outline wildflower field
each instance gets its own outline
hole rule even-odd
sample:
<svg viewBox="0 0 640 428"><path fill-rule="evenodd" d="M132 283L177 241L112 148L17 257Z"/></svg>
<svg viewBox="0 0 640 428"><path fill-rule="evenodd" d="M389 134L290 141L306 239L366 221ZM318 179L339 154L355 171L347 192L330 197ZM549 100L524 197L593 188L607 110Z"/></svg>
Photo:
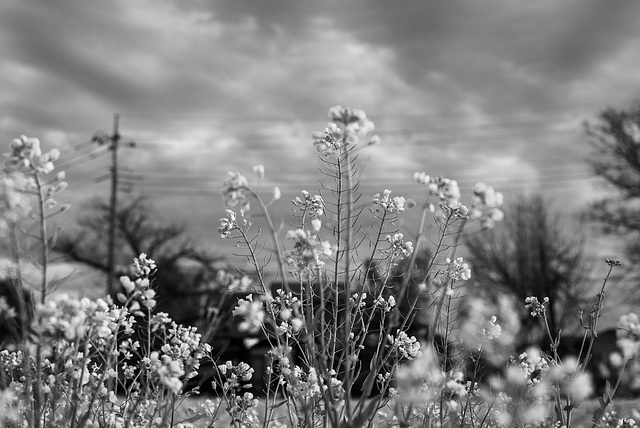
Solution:
<svg viewBox="0 0 640 428"><path fill-rule="evenodd" d="M248 349L264 349L260 371L251 365L253 360L227 360L216 346L216 332L224 320L213 310L202 331L175 323L166 313L155 311L159 297L154 286L155 261L141 253L132 263L129 275L120 277L118 293L95 301L51 293L47 275L50 251L58 231L50 227L51 218L68 210L56 201L67 186L64 172L54 170L61 152L54 148L45 153L36 138L19 137L8 146L1 197L0 233L12 246L14 259L0 298L0 318L6 331L0 356L0 427L384 427L634 427L639 409L633 400L617 401L620 384L639 376L640 321L634 312L621 316L617 325L617 347L611 378L599 391L594 384L592 358L611 274L622 262L609 257L600 264L602 282L589 307L579 314L583 334L576 355L562 355L560 333L549 328L549 297L531 296L521 303L546 332L546 348L515 349L499 314L471 314L465 306L473 270L459 253L466 232L501 227L503 195L487 184L476 183L470 200L464 202L456 180L415 172L412 180L423 189L424 200L413 201L384 188L374 196L360 193L358 154L372 144L385 144L376 136L368 137L375 127L363 111L337 106L330 109L327 129L312 133L309 150L316 150L321 167L317 191L302 190L292 203L288 231L277 228L269 209L282 200L277 186L267 197L253 185L269 173L260 165L253 166L253 180L231 170L222 183L222 201L227 208L225 217L214 223L221 238L235 242L240 263L248 262L254 269L228 276L227 298L233 299L233 317ZM30 261L42 272L38 289L25 288L20 267ZM411 238L398 229L406 210L420 211ZM28 260L21 249L24 238L38 243Z"/></svg>

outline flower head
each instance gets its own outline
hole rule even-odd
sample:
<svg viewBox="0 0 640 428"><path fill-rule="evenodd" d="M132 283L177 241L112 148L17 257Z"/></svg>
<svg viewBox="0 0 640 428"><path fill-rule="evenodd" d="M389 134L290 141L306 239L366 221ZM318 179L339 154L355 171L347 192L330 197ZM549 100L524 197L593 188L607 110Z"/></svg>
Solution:
<svg viewBox="0 0 640 428"><path fill-rule="evenodd" d="M640 355L640 321L638 315L634 313L629 313L621 316L620 317L617 323L617 329L616 333L618 346L621 350L624 358L633 358Z"/></svg>
<svg viewBox="0 0 640 428"><path fill-rule="evenodd" d="M11 152L4 155L5 159L5 167L7 171L14 171L25 170L33 172L37 174L48 174L54 170L54 166L53 162L59 158L61 152L56 148L47 153L42 153L39 139L35 138L29 138L23 135L13 141L10 145Z"/></svg>
<svg viewBox="0 0 640 428"><path fill-rule="evenodd" d="M409 256L413 251L413 243L410 241L404 241L404 237L402 233L397 233L392 236L388 234L385 239L391 244L391 248L388 250L392 258L405 257Z"/></svg>
<svg viewBox="0 0 640 428"><path fill-rule="evenodd" d="M530 296L525 299L526 304L524 308L530 311L532 317L539 317L543 316L546 312L546 308L549 304L549 298L547 297L544 298L542 304L538 301L537 297Z"/></svg>
<svg viewBox="0 0 640 428"><path fill-rule="evenodd" d="M477 220L483 229L489 229L494 227L495 223L503 220L504 214L500 208L503 203L503 196L501 192L496 192L493 188L482 182L478 182L474 187L473 192L472 203L470 211L470 218Z"/></svg>
<svg viewBox="0 0 640 428"><path fill-rule="evenodd" d="M239 325L239 330L251 333L256 333L260 331L264 323L266 315L262 301L253 299L253 294L248 294L245 299L239 299L237 305L233 311L233 315L243 318Z"/></svg>
<svg viewBox="0 0 640 428"><path fill-rule="evenodd" d="M471 271L467 263L465 263L463 258L461 256L453 261L447 257L446 262L448 265L448 272L449 278L453 281L468 281L471 276Z"/></svg>
<svg viewBox="0 0 640 428"><path fill-rule="evenodd" d="M389 213L400 213L405 211L405 197L390 197L391 191L385 188L381 196L379 193L374 195L373 200L373 204L381 206L375 210L377 211L380 210L385 211Z"/></svg>
<svg viewBox="0 0 640 428"><path fill-rule="evenodd" d="M359 139L375 129L374 124L368 118L365 112L359 109L345 108L341 106L334 106L329 111L329 118L333 121L329 123L323 132L314 132L312 135L317 151L325 155L332 155L339 154L345 147L355 144ZM380 141L375 135L371 140L369 144L376 144Z"/></svg>
<svg viewBox="0 0 640 428"><path fill-rule="evenodd" d="M323 198L319 195L311 195L308 191L304 190L301 193L303 198L297 197L291 202L304 214L308 214L315 217L318 217L324 214L325 207Z"/></svg>
<svg viewBox="0 0 640 428"><path fill-rule="evenodd" d="M618 267L622 265L621 261L618 258L608 257L606 259L605 257L605 262L611 267Z"/></svg>
<svg viewBox="0 0 640 428"><path fill-rule="evenodd" d="M228 238L232 231L237 229L238 225L236 221L236 215L234 211L227 209L226 212L227 217L220 219L220 226L218 227L218 231L222 239Z"/></svg>
<svg viewBox="0 0 640 428"><path fill-rule="evenodd" d="M226 178L223 182L222 194L224 199L225 205L230 208L240 205L242 210L249 210L249 201L247 193L249 189L249 185L247 179L238 172L228 171Z"/></svg>
<svg viewBox="0 0 640 428"><path fill-rule="evenodd" d="M420 350L420 342L413 336L409 337L404 331L398 331L397 336L389 335L389 343L393 353L402 359L407 360L412 360L421 356L422 354Z"/></svg>
<svg viewBox="0 0 640 428"><path fill-rule="evenodd" d="M457 181L442 177L432 177L423 172L416 172L414 175L414 180L420 184L424 185L429 195L438 197L441 201L443 203L451 208L455 208L458 204L461 196L459 187Z"/></svg>

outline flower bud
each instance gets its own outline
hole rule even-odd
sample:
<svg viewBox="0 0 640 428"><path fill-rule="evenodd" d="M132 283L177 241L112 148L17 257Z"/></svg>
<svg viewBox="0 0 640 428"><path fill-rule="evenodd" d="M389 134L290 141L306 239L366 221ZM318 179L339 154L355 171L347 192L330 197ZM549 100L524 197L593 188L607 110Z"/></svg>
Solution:
<svg viewBox="0 0 640 428"><path fill-rule="evenodd" d="M45 201L45 207L46 209L50 209L54 208L57 204L57 202L52 198L50 198Z"/></svg>
<svg viewBox="0 0 640 428"><path fill-rule="evenodd" d="M256 176L260 179L263 179L264 177L265 172L263 164L253 165L253 171Z"/></svg>
<svg viewBox="0 0 640 428"><path fill-rule="evenodd" d="M370 146L380 144L380 137L377 135L375 135L369 140L368 145Z"/></svg>
<svg viewBox="0 0 640 428"><path fill-rule="evenodd" d="M60 155L60 151L56 148L54 148L48 153L50 161L54 161L53 162L59 159Z"/></svg>
<svg viewBox="0 0 640 428"><path fill-rule="evenodd" d="M55 193L60 192L64 190L68 187L68 183L64 181L61 181L55 188Z"/></svg>

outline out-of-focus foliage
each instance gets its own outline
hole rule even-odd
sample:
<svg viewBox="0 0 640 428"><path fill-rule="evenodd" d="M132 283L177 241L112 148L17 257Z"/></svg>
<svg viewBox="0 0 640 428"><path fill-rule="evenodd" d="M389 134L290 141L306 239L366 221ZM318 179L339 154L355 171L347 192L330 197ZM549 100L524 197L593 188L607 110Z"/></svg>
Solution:
<svg viewBox="0 0 640 428"><path fill-rule="evenodd" d="M616 233L625 238L627 255L631 261L640 262L640 101L626 110L607 109L600 113L596 122L587 124L586 129L595 149L589 160L595 174L603 178L616 190L606 197L592 204L587 214L590 219L600 222L605 226L605 231Z"/></svg>
<svg viewBox="0 0 640 428"><path fill-rule="evenodd" d="M526 195L521 193L507 205L504 223L501 228L492 229L464 238L469 251L474 275L484 294L494 301L504 295L511 295L520 303L530 296L549 297L553 303L548 314L551 331L555 333L566 327L570 318L577 319L573 311L567 311L566 307L581 308L585 295L585 262L584 237L578 229L571 231L562 228L559 216L551 212L549 203L539 194ZM520 339L524 342L536 341L546 334L524 308L520 306L520 316L523 332L533 332L528 338L524 333Z"/></svg>
<svg viewBox="0 0 640 428"><path fill-rule="evenodd" d="M186 236L184 226L163 222L148 199L144 195L122 201L116 209L116 277L127 274L131 260L139 254L144 253L158 262L159 269L156 274L156 286L162 298L158 302L158 310L169 313L178 323L195 323L199 313L193 309L199 307L204 288L215 288L217 271L224 265L223 257L214 255L200 249ZM107 263L109 220L109 204L101 199L94 199L87 206L86 213L79 221L82 231L73 235L63 235L58 239L57 248L74 260L88 265L106 273L110 269Z"/></svg>

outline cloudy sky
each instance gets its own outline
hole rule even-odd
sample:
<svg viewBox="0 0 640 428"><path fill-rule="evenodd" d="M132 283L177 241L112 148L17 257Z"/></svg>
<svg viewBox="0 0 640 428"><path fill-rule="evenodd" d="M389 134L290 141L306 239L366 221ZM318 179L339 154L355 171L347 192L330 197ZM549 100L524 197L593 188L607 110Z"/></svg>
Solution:
<svg viewBox="0 0 640 428"><path fill-rule="evenodd" d="M365 195L388 189L417 199L420 190L411 177L416 170L457 179L466 192L480 179L508 194L523 189L542 189L566 212L575 212L604 191L584 161L591 148L581 125L605 107L626 107L640 97L639 1L412 1L310 1L288 0L250 1L161 0L61 1L4 0L0 4L0 138L7 143L20 134L41 138L44 147L59 147L63 153L59 168L66 170L71 185L65 196L74 203L73 215L81 214L81 202L93 195L108 195L108 181L95 182L108 175L108 152L88 141L96 130L110 131L114 113L120 113L121 134L138 145L120 150L123 187L150 194L163 218L186 223L191 233L216 246L216 227L224 209L218 189L227 169L251 175L251 165L262 163L268 172L261 188L267 196L274 184L284 192L275 214L288 212L290 200L302 189L317 190L317 163L309 133L325 128L328 108L336 104L364 109L374 121L382 143L361 153Z"/></svg>

